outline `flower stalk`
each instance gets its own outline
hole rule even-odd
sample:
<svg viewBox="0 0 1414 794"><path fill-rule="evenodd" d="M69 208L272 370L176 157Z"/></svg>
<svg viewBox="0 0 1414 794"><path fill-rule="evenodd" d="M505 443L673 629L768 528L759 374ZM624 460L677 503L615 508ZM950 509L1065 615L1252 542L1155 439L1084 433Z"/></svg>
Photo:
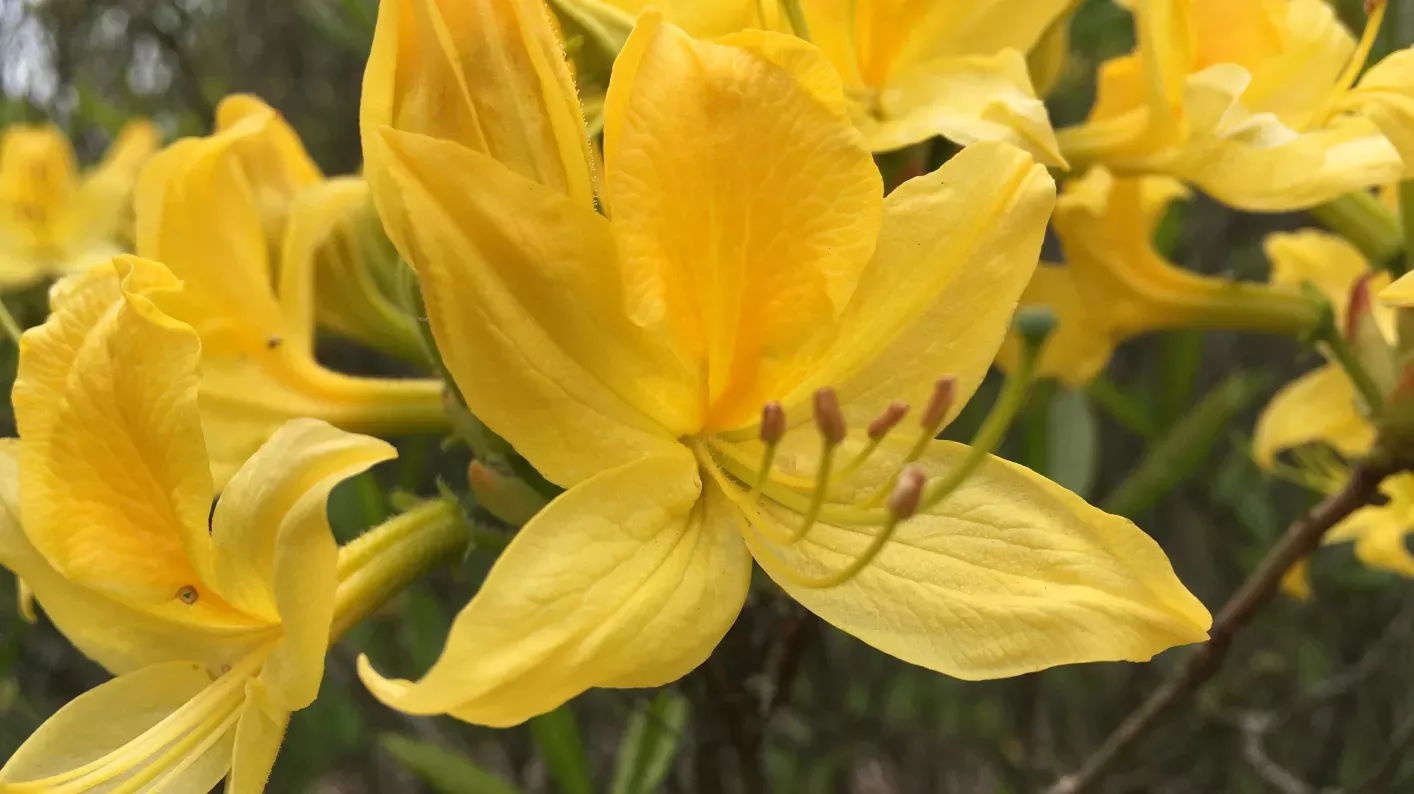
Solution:
<svg viewBox="0 0 1414 794"><path fill-rule="evenodd" d="M331 642L336 640L393 596L418 580L433 568L461 555L472 541L472 533L458 505L449 499L436 499L424 503L378 526L347 544L340 551L338 566L339 583L336 596L335 615L331 631Z"/></svg>

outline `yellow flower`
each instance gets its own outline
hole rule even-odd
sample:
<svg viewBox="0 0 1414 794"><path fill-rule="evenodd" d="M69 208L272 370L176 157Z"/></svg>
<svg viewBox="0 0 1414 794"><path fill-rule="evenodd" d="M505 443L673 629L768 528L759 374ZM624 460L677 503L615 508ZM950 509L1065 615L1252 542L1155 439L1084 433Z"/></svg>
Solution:
<svg viewBox="0 0 1414 794"><path fill-rule="evenodd" d="M1330 362L1300 377L1280 389L1260 415L1254 431L1253 452L1259 466L1272 469L1280 452L1312 443L1325 443L1349 459L1367 453L1375 440L1375 430L1347 373L1336 362ZM1385 273L1372 273L1368 263L1356 248L1343 238L1314 229L1268 235L1263 246L1272 266L1272 283L1294 287L1309 283L1329 300L1340 327L1351 337L1351 294L1363 279L1367 293L1389 284ZM1367 302L1366 309L1384 341L1392 343L1395 335L1394 313L1380 304Z"/></svg>
<svg viewBox="0 0 1414 794"><path fill-rule="evenodd" d="M81 792L90 790L204 792L229 775L228 792L243 794L262 791L290 714L316 697L330 636L348 621L358 567L341 560L325 516L327 494L340 481L396 454L388 444L306 419L285 424L233 477L215 509L198 402L199 336L157 310L153 300L178 288L178 281L159 264L122 256L115 263L121 282L94 273L71 283L69 296L44 325L24 335L14 396L19 442L7 442L0 457L0 562L24 579L49 617L80 650L118 676L58 710L0 769L0 790L8 794Z"/></svg>
<svg viewBox="0 0 1414 794"><path fill-rule="evenodd" d="M185 284L182 292L160 295L163 311L195 328L203 340L201 406L218 491L244 460L289 418L318 417L346 430L384 434L444 428L440 380L402 380L350 377L325 368L314 359L313 344L317 262L338 252L329 248L331 231L363 201L362 185L336 180L285 192L276 167L291 140L289 128L268 108L256 113L245 97L238 101L250 111L213 136L180 140L154 157L140 179L136 199L138 255L166 264ZM283 230L274 256L267 238L271 223ZM62 283L50 299L57 307L70 298ZM270 196L291 196L281 210Z"/></svg>
<svg viewBox="0 0 1414 794"><path fill-rule="evenodd" d="M1321 306L1303 296L1294 283L1273 287L1190 273L1169 262L1154 248L1155 229L1174 200L1188 197L1188 190L1174 179L1160 176L1116 178L1108 170L1096 166L1083 177L1068 182L1057 203L1053 223L1067 263L1040 266L1021 299L1021 306L1047 305L1057 316L1058 329L1043 353L1039 373L1078 386L1089 382L1103 370L1116 346L1128 339L1149 332L1185 328L1252 330L1295 334L1312 330L1321 319ZM1020 343L1013 334L1000 351L998 364L1007 369L1014 368Z"/></svg>
<svg viewBox="0 0 1414 794"><path fill-rule="evenodd" d="M705 660L735 619L747 594L754 559L792 597L837 627L903 660L965 679L996 678L1078 661L1148 658L1165 647L1204 639L1210 616L1177 580L1159 546L1126 520L1105 514L1030 470L932 437L982 381L1034 264L1053 201L1052 180L1028 155L1004 143L979 143L885 197L867 145L852 124L836 71L813 46L790 36L751 30L705 44L646 12L618 57L606 107L603 217L588 198L543 179L478 141L514 136L519 116L481 117L482 139L449 122L459 110L426 104L418 117L393 114L397 96L434 97L459 65L502 53L449 51L412 69L405 60L426 51L402 31L396 3L383 4L362 119L368 178L391 237L419 273L433 334L470 410L565 492L524 525L454 624L441 658L418 683L384 679L364 662L361 675L381 701L414 714L447 713L475 723L507 726L554 707L589 687L651 687L675 680ZM444 41L474 43L475 24L427 8ZM557 177L588 162L544 139L537 151ZM886 432L899 418L893 400L908 401L923 419L913 441ZM788 429L814 398L823 435ZM527 21L538 1L493 3ZM531 101L534 108L566 108L571 94ZM540 77L545 92L565 91L566 79ZM505 87L466 81L467 90L495 95ZM878 443L868 443L862 427L879 417ZM902 483L884 506L894 476ZM521 52L502 63L512 73Z"/></svg>
<svg viewBox="0 0 1414 794"><path fill-rule="evenodd" d="M1047 165L1064 166L1046 111L1032 85L1025 56L1075 4L1072 0L862 0L800 0L806 29L796 32L817 44L842 77L851 114L874 152L890 151L942 136L963 145L985 140L1003 140L1022 147ZM777 12L778 0L686 0L663 5L666 20L697 36L712 37L749 28L791 30L790 22ZM567 17L615 32L605 37L615 47L631 27L634 15L655 4L644 0L556 0L556 5Z"/></svg>
<svg viewBox="0 0 1414 794"><path fill-rule="evenodd" d="M1395 147L1412 128L1401 91L1414 89L1414 82L1406 80L1408 57L1375 66L1357 89L1350 90L1367 57L1384 6L1377 8L1363 39L1357 44L1324 0L1149 0L1127 3L1135 15L1138 51L1102 64L1096 103L1086 123L1059 132L1060 149L1077 167L1098 162L1122 173L1165 173L1195 184L1232 207L1263 211L1310 207L1356 189L1398 180L1406 170Z"/></svg>
<svg viewBox="0 0 1414 794"><path fill-rule="evenodd" d="M21 287L49 277L79 271L104 260L126 248L131 225L130 200L139 169L157 148L160 138L157 129L147 121L130 121L119 134L101 164L79 177L72 147L60 131L52 126L11 125L0 136L0 290Z"/></svg>
<svg viewBox="0 0 1414 794"><path fill-rule="evenodd" d="M1264 409L1254 430L1253 449L1256 462L1267 470L1280 470L1313 490L1334 494L1349 476L1345 465L1332 455L1332 450L1348 460L1370 452L1378 435L1369 410L1344 368L1331 361L1282 387ZM1395 358L1399 327L1394 311L1368 297L1389 283L1386 272L1372 272L1368 261L1346 239L1313 229L1269 235L1265 243L1274 282L1294 286L1307 283L1325 294L1353 347L1380 390L1399 404ZM1414 476L1403 474L1387 479L1380 489L1389 502L1362 508L1328 532L1322 542L1329 544L1354 541L1356 558L1366 565L1414 578L1414 562L1404 544L1404 536L1414 524ZM1295 566L1283 580L1283 590L1302 601L1311 597L1308 565ZM1398 282L1380 291L1381 298L1400 305L1403 289ZM1294 454L1296 467L1286 467L1278 462L1278 455L1290 449Z"/></svg>

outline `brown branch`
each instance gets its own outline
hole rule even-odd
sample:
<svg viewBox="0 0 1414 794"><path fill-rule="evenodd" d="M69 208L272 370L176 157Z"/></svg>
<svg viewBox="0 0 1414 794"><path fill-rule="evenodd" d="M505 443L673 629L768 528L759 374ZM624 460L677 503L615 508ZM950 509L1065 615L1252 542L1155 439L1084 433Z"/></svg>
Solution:
<svg viewBox="0 0 1414 794"><path fill-rule="evenodd" d="M1386 477L1404 468L1392 459L1377 453L1354 467L1345 486L1293 523L1219 612L1211 629L1209 641L1196 649L1174 673L1122 722L1076 772L1060 779L1050 787L1047 794L1078 794L1091 788L1101 780L1112 764L1165 718L1171 709L1188 698L1218 671L1235 637L1261 607L1270 601L1277 591L1282 577L1291 566L1314 551L1328 530L1378 496L1378 487Z"/></svg>

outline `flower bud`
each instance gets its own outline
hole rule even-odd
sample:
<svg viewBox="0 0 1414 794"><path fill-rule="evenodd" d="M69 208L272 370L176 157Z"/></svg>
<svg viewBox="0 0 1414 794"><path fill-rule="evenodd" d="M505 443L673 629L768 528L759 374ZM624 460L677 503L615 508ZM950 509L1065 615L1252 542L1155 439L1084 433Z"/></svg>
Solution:
<svg viewBox="0 0 1414 794"><path fill-rule="evenodd" d="M542 0L389 0L381 3L374 42L365 74L362 115L366 157L369 149L368 137L388 128L450 141L494 158L521 175L590 205L593 201L586 130L575 87L560 38Z"/></svg>

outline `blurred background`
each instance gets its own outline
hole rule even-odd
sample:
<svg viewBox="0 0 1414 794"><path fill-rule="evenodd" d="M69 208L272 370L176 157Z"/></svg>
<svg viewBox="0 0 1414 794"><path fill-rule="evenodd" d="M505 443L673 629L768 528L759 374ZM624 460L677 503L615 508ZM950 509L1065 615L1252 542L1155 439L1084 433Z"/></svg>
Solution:
<svg viewBox="0 0 1414 794"><path fill-rule="evenodd" d="M365 651L385 670L423 671L438 654L446 629L494 557L480 550L397 599L335 648L318 702L295 715L270 792L617 793L672 792L1031 792L1076 766L1184 654L1171 651L1148 665L1107 664L1059 669L1005 681L967 684L911 668L823 625L762 579L728 640L702 669L662 693L594 691L529 726L500 731L402 715L378 706L356 681L354 659ZM52 120L71 136L83 163L95 162L123 121L138 114L157 120L169 139L208 132L215 104L228 92L254 92L284 113L327 174L356 172L360 159L356 120L361 74L378 8L372 0L0 0L0 123ZM1283 382L1318 362L1292 341L1247 336L1176 333L1125 345L1105 378L1083 392L1042 383L1004 451L1108 509L1131 517L1163 545L1183 581L1213 610L1223 603L1286 525L1315 501L1314 495L1257 471L1248 442L1257 410ZM1114 792L1414 792L1414 590L1407 581L1361 567L1345 546L1324 549L1312 564L1316 597L1306 604L1281 596L1239 638L1225 668L1201 695L1121 763L1102 790ZM0 759L7 757L53 710L106 678L42 619L32 626L18 618L9 574L0 573ZM1247 217L1200 198L1176 207L1157 232L1160 248L1188 268L1260 280L1267 272L1259 243L1266 232L1310 223L1303 216ZM339 488L330 509L343 540L388 516L400 493L434 494L438 476L465 483L466 453L429 438L401 439L402 458ZM1133 46L1131 20L1112 0L1084 0L1072 20L1070 57L1049 100L1056 126L1082 119L1092 101L1095 64ZM331 342L321 352L337 369L380 370L387 363ZM42 320L43 291L6 298L26 325ZM985 389L950 433L966 438L993 394ZM15 350L0 345L0 386L13 381ZM1381 50L1414 40L1396 25L1385 31ZM1340 11L1357 20L1360 0L1348 0ZM15 432L7 403L0 421L7 436Z"/></svg>

